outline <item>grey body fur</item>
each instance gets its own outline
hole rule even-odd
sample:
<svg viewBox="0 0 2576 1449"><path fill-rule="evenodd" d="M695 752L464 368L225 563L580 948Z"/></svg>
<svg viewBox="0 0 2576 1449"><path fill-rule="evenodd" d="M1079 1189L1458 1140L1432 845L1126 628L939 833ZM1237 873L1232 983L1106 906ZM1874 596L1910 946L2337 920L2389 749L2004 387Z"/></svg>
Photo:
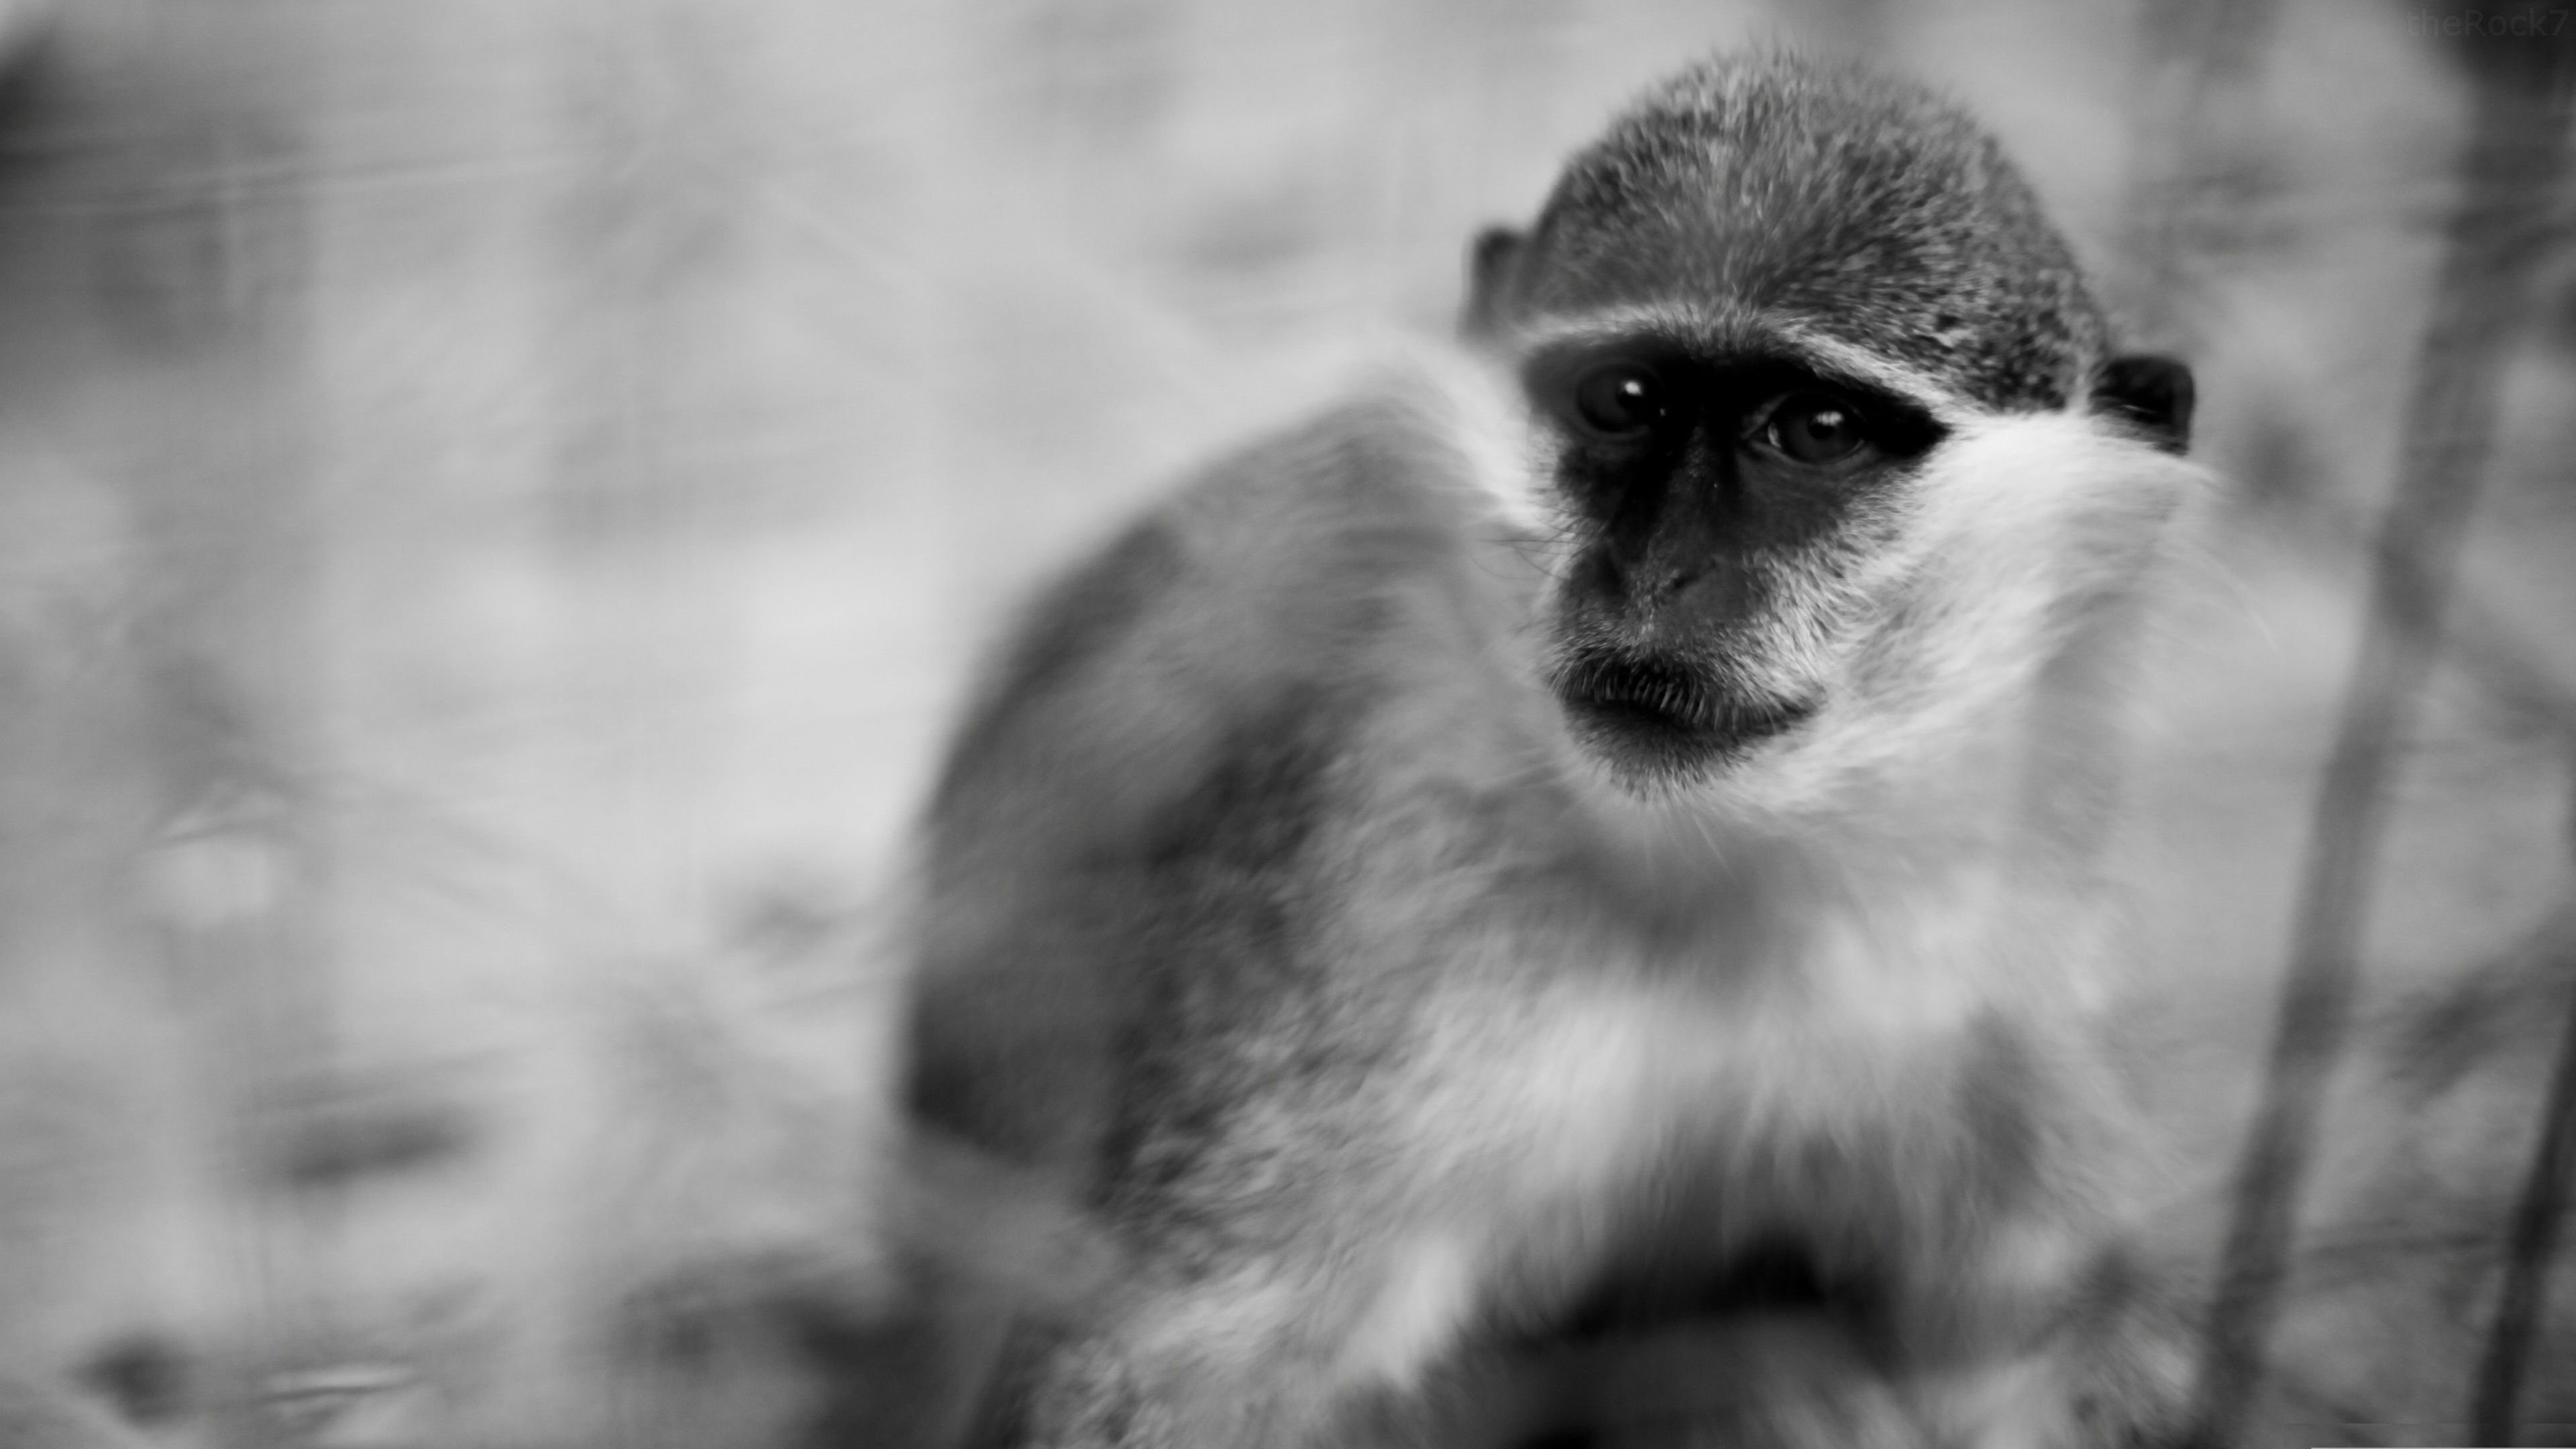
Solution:
<svg viewBox="0 0 2576 1449"><path fill-rule="evenodd" d="M1721 1302L1693 1372L1729 1381L1697 1414L1708 1443L2076 1444L2153 1431L2171 1411L2180 1358L2153 1312L2122 1291L2121 1212L2140 1187L2086 1015L2115 953L2091 850L2103 753L2121 710L2106 682L2163 519L2187 484L2170 373L2127 386L2067 253L1991 143L1955 112L1909 89L1780 57L1695 68L1578 156L1531 234L1482 241L1466 355L1415 370L1211 469L1040 600L962 727L930 810L911 1104L923 1128L1037 1170L1089 1214L1126 1264L1115 1287L1023 1316L987 1393L979 1440L1085 1449L1482 1439L1441 1404L1440 1387L1511 1380L1512 1354L1624 1284L1718 1280L1785 1241L1809 1281L1784 1308L1759 1292ZM1652 356L1678 386L1651 448L1570 425L1548 358ZM1754 445L1780 390L1845 387L1890 422L1861 462L1806 470Z"/></svg>

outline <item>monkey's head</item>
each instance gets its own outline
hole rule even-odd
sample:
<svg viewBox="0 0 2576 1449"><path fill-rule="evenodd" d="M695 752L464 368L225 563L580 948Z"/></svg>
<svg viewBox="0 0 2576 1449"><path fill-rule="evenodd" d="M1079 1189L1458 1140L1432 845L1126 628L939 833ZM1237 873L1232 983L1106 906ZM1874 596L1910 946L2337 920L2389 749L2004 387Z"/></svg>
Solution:
<svg viewBox="0 0 2576 1449"><path fill-rule="evenodd" d="M2087 607L2124 584L2173 499L2191 411L2191 376L2178 362L2111 354L2106 323L2065 243L1996 144L1957 109L1924 91L1862 72L1773 55L1702 63L1652 92L1571 162L1530 230L1489 230L1475 244L1466 333L1515 372L1535 426L1535 481L1559 548L1548 607L1550 681L1579 740L1626 786L1651 795L1724 782L1754 759L1849 771L2044 663Z"/></svg>

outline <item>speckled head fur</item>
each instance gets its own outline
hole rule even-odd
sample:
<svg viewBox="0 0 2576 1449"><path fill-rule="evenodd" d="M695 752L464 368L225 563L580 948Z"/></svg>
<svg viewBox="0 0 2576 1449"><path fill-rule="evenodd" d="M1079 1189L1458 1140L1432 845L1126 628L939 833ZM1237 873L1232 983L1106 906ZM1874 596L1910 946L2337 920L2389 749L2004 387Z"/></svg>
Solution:
<svg viewBox="0 0 2576 1449"><path fill-rule="evenodd" d="M1997 412L2060 408L2079 396L2107 349L2106 325L2067 246L2001 148L1964 111L1919 86L1852 67L1777 52L1704 60L1648 93L1571 161L1525 242L1499 233L1480 252L1478 311L1487 322L1544 322L1552 316L1686 303L1713 326L1752 333L1790 329L1903 363L1963 403Z"/></svg>
<svg viewBox="0 0 2576 1449"><path fill-rule="evenodd" d="M1466 332L1481 354L1507 365L1531 426L1524 470L1488 490L1526 503L1552 549L1550 682L1576 735L1624 789L1725 794L1737 812L1842 798L1883 754L1888 779L1963 740L2003 740L2032 675L2064 647L2096 598L2123 594L2184 483L2168 457L2188 446L2190 370L2171 359L2113 355L2109 329L2068 246L2001 148L1960 108L1911 83L1783 52L1704 60L1651 90L1573 158L1528 232L1495 229L1477 241Z"/></svg>

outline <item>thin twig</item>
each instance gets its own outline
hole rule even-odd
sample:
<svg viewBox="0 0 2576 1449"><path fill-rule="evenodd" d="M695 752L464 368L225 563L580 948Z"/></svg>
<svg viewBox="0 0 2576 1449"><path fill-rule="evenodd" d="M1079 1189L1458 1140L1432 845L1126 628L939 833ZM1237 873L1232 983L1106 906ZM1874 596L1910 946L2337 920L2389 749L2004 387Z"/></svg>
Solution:
<svg viewBox="0 0 2576 1449"><path fill-rule="evenodd" d="M2349 1029L2365 909L2386 812L2383 782L2411 723L2433 652L2463 533L2492 442L2499 370L2518 329L2527 278L2540 254L2545 202L2565 147L2564 126L2533 91L2507 83L2480 85L2459 202L2451 219L2429 327L2416 361L2401 475L2379 534L2362 649L2317 802L2289 972L2259 1110L2241 1160L2232 1220L2205 1340L2193 1441L2206 1447L2236 1444L2265 1373L2264 1346L2277 1311L2327 1081Z"/></svg>
<svg viewBox="0 0 2576 1449"><path fill-rule="evenodd" d="M2519 1398L2546 1295L2548 1269L2556 1250L2559 1227L2576 1189L2576 1105L2576 995L2571 995L2541 1128L2509 1228L2507 1266L2490 1335L2481 1360L2472 1407L2473 1436L2480 1442L2503 1445L2513 1440Z"/></svg>
<svg viewBox="0 0 2576 1449"><path fill-rule="evenodd" d="M2468 581L2454 580L2444 604L2437 643L2449 663L2479 689L2488 704L2504 712L2516 727L2547 731L2576 746L2576 686L2560 679L2554 665L2529 639L2526 632ZM2293 501L2295 525L2307 536L2321 535L2336 549L2368 547L2370 521L2364 510L2331 495ZM2398 540L2405 548L2392 562L2417 576L2412 588L2422 591L2424 571L2409 542Z"/></svg>

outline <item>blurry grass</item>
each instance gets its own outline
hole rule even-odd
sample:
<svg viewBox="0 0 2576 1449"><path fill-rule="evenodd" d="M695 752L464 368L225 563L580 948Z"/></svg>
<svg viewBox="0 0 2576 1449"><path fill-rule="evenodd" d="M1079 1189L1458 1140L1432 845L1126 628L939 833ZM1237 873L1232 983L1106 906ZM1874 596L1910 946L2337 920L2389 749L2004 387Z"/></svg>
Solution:
<svg viewBox="0 0 2576 1449"><path fill-rule="evenodd" d="M974 652L1030 581L1189 461L1341 384L1388 330L1444 328L1472 227L1533 208L1557 160L1638 84L1707 46L1801 25L1795 12L1671 3L1362 4L503 0L426 7L78 0L9 97L0 180L0 923L0 1355L49 1373L137 1331L188 1344L221 1411L163 1428L167 1444L259 1441L246 1397L274 1373L384 1358L416 1374L392 1433L460 1442L742 1442L794 1395L753 1352L698 1419L610 1390L616 1306L713 1263L805 1262L863 1304L900 1280L875 1236L902 831ZM2284 953L2300 834L2360 611L2353 522L2377 507L2461 110L2456 87L2395 7L2301 0L2255 74L2224 252L2192 258L2176 307L2204 381L2204 453L2231 479L2185 572L2134 787L2139 950L2155 967L2142 1070L2190 1160L2227 1156ZM2457 671L2442 677L2403 773L2365 959L2373 1005L2445 979L2525 938L2566 894L2564 738ZM2138 17L2125 5L1955 1L1831 15L1986 113L2106 266L2121 235ZM2466 595L2518 659L2576 682L2565 356L2541 346L2515 360L2489 512L2470 542ZM2327 1126L2384 1175L2416 1114L2444 1139L2507 1106L2395 1103L2363 1093ZM2381 1304L2302 1320L2365 1391L2381 1322L2413 1311ZM254 1165L326 1147L340 1167L270 1180ZM2479 1178L2510 1153L2425 1160Z"/></svg>

